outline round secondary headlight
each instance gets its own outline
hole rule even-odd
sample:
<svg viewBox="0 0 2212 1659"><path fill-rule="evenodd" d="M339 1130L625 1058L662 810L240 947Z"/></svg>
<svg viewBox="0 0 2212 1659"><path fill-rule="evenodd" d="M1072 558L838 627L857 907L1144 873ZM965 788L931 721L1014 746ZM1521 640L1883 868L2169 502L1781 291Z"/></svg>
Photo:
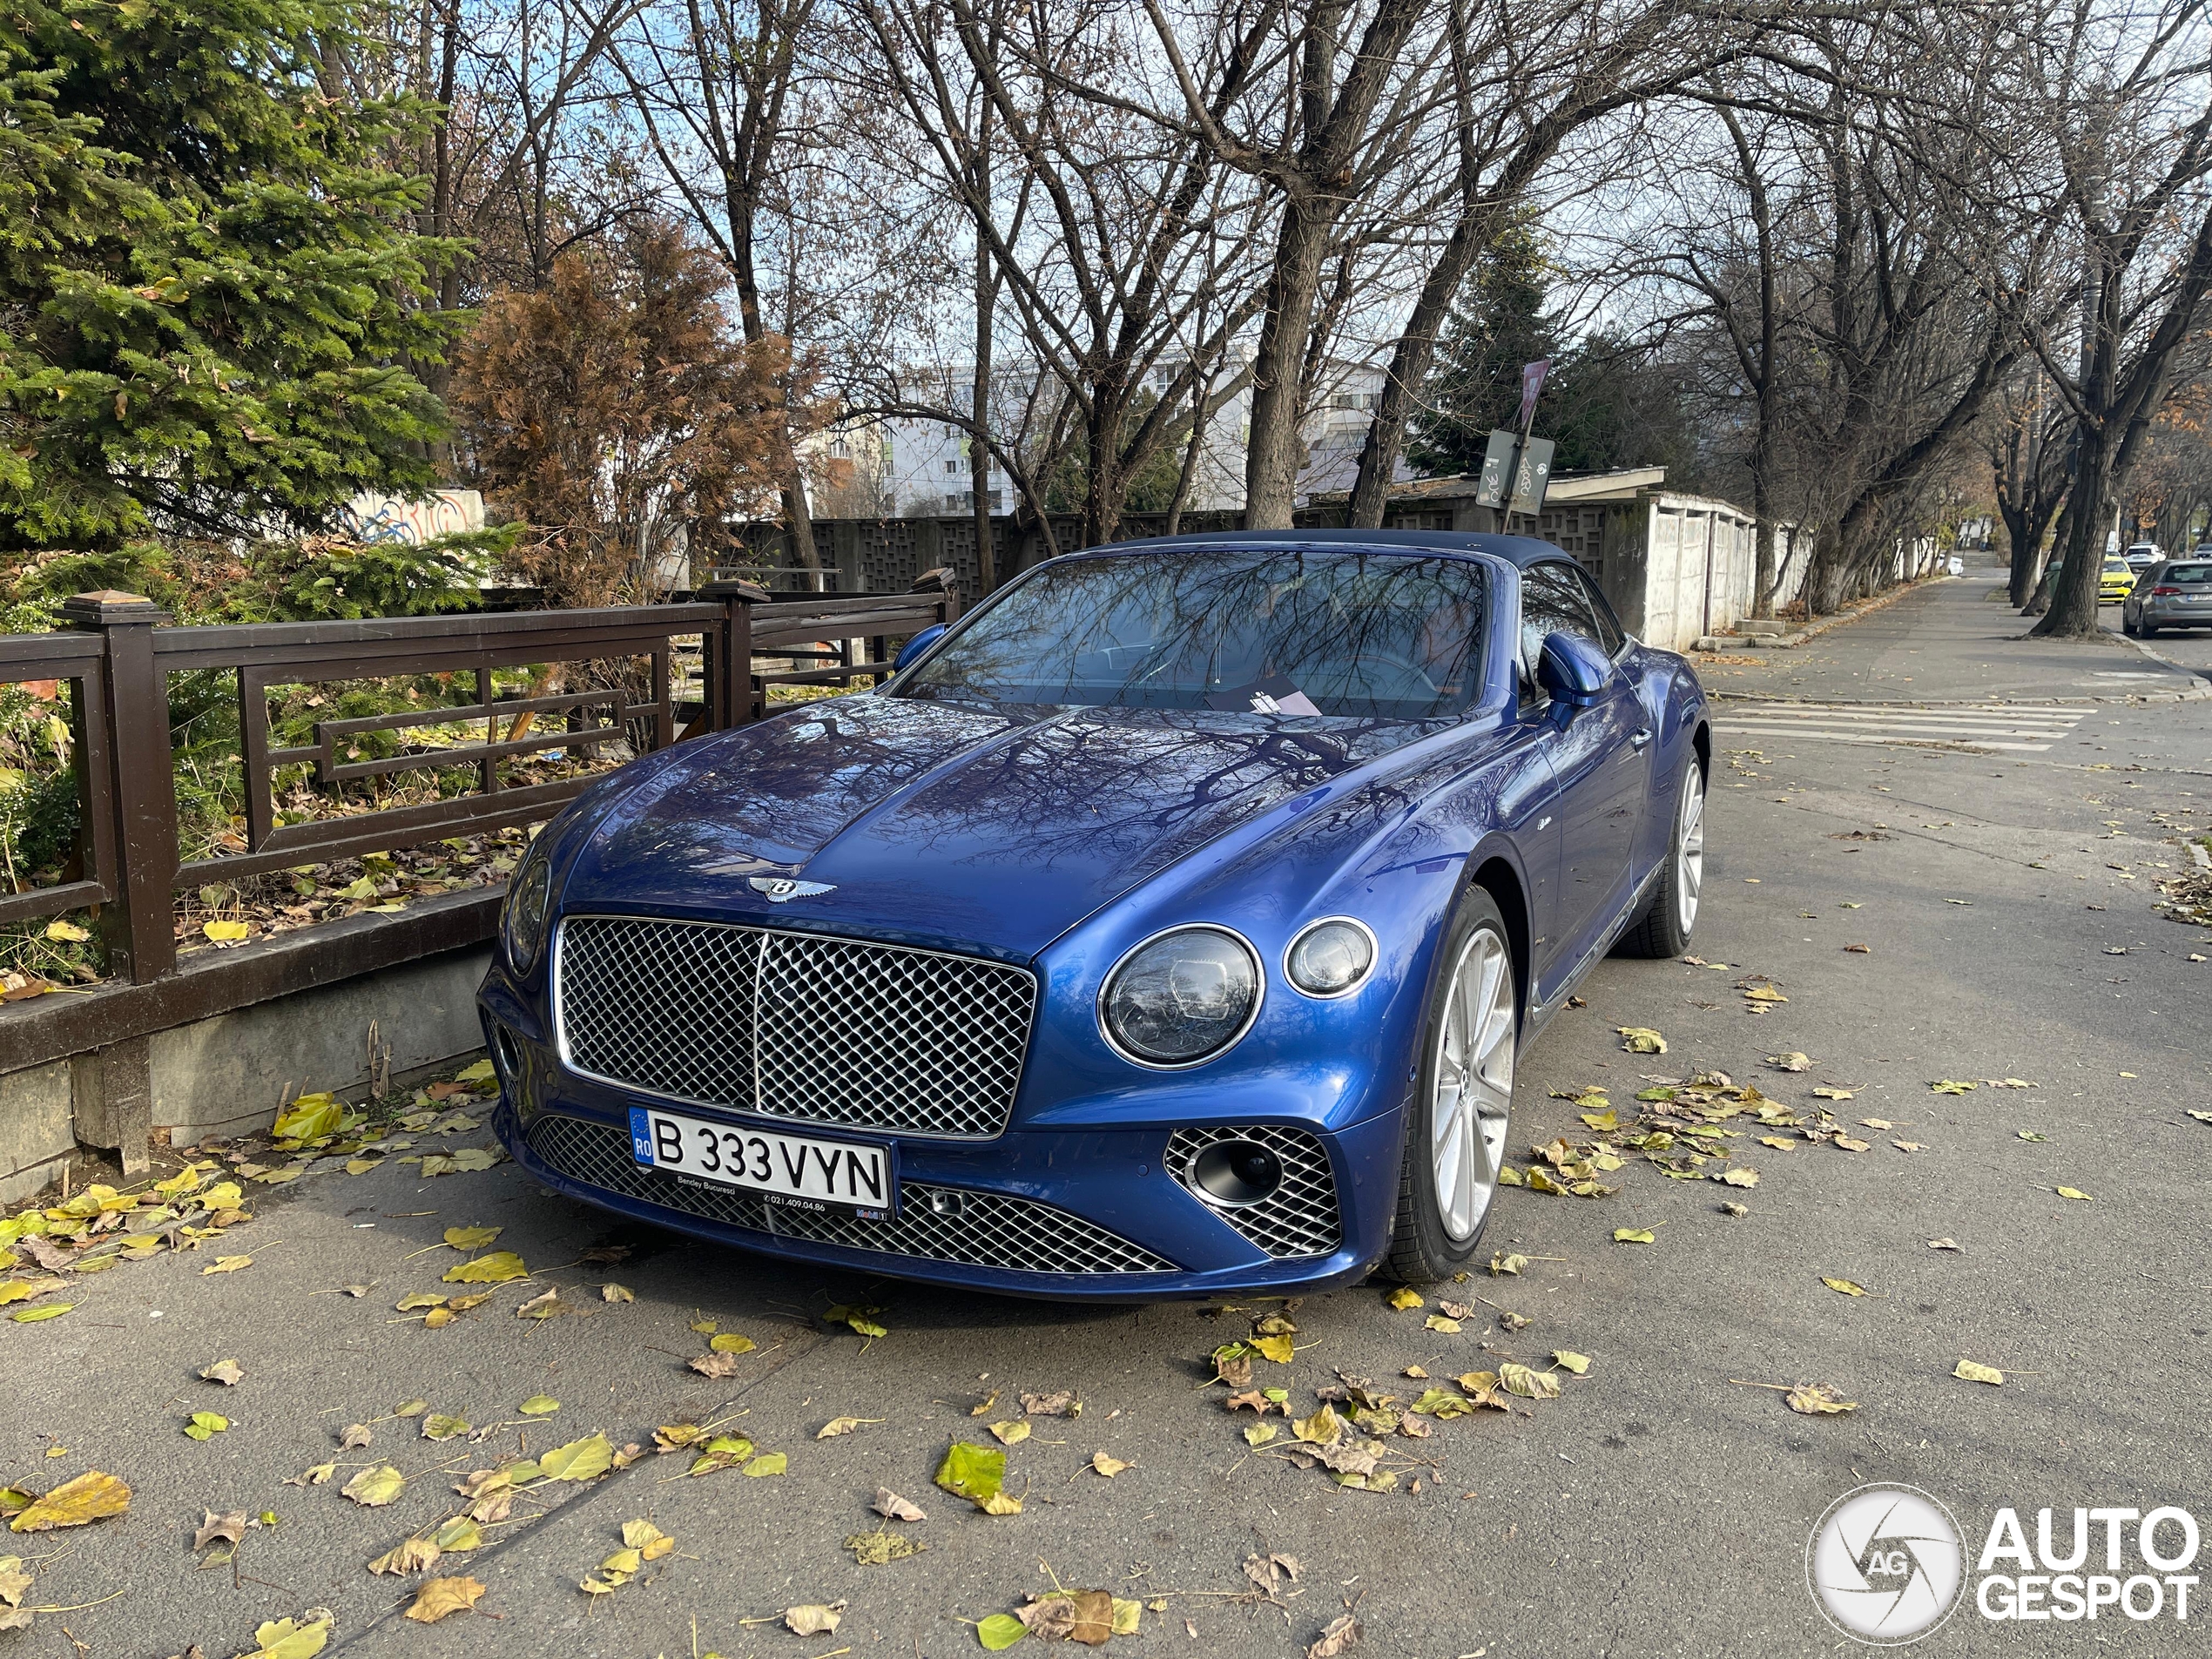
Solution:
<svg viewBox="0 0 2212 1659"><path fill-rule="evenodd" d="M1256 954L1240 937L1224 929L1195 926L1157 935L1130 950L1108 977L1100 999L1101 1021L1109 1041L1127 1056L1154 1067L1195 1065L1228 1048L1244 1033L1258 1013L1262 994L1260 967Z"/></svg>
<svg viewBox="0 0 2212 1659"><path fill-rule="evenodd" d="M509 886L502 917L502 928L509 962L517 972L527 973L534 968L544 944L550 907L550 861L534 847Z"/></svg>
<svg viewBox="0 0 2212 1659"><path fill-rule="evenodd" d="M1284 974L1294 988L1312 997L1328 999L1347 995L1362 984L1376 961L1377 951L1373 934L1365 925L1345 917L1323 919L1308 926L1293 939L1285 955Z"/></svg>

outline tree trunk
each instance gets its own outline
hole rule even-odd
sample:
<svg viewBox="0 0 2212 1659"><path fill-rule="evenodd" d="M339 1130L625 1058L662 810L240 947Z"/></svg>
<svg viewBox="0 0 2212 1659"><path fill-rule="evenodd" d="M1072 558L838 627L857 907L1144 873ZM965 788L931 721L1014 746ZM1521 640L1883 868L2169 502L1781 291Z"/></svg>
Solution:
<svg viewBox="0 0 2212 1659"><path fill-rule="evenodd" d="M1377 410L1366 435L1347 512L1347 527L1379 528L1384 519L1389 489L1400 453L1414 393L1428 378L1438 334L1482 243L1473 218L1463 219L1430 273L1395 347Z"/></svg>
<svg viewBox="0 0 2212 1659"><path fill-rule="evenodd" d="M1286 202L1253 369L1245 484L1245 528L1283 530L1291 527L1297 479L1305 462L1305 447L1299 430L1303 368L1327 233L1318 206L1295 194Z"/></svg>
<svg viewBox="0 0 2212 1659"><path fill-rule="evenodd" d="M2063 560L2046 612L2030 633L2036 637L2093 637L2101 631L2098 596L2113 487L2113 455L2105 434L2085 425L2080 432L2073 488L2067 514L2067 533L2061 546Z"/></svg>
<svg viewBox="0 0 2212 1659"><path fill-rule="evenodd" d="M970 404L971 509L976 542L979 597L992 592L996 583L988 485L990 450L985 436L990 430L995 313L997 289L988 239L980 233L974 238L974 359ZM986 100L980 115L981 134L974 166L975 200L988 203L990 193L990 152L993 106Z"/></svg>

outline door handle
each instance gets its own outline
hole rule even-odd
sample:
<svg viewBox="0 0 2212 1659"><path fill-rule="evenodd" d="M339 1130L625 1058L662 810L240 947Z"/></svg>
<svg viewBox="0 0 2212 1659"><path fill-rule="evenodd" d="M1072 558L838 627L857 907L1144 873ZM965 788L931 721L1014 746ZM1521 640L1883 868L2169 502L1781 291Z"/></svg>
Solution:
<svg viewBox="0 0 2212 1659"><path fill-rule="evenodd" d="M1647 727L1632 734L1629 741L1634 749L1640 752L1649 745L1654 734L1651 729Z"/></svg>

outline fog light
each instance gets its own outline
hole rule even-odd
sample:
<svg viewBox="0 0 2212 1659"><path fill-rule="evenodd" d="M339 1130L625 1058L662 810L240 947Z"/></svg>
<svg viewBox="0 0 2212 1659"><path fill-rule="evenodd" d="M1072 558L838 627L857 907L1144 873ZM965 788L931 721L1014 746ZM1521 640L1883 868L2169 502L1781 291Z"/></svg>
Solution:
<svg viewBox="0 0 2212 1659"><path fill-rule="evenodd" d="M1282 1182L1282 1166L1276 1154L1265 1147L1249 1140L1233 1140L1212 1143L1199 1154L1190 1168L1190 1179L1206 1198L1223 1206L1238 1207L1260 1203L1274 1194Z"/></svg>

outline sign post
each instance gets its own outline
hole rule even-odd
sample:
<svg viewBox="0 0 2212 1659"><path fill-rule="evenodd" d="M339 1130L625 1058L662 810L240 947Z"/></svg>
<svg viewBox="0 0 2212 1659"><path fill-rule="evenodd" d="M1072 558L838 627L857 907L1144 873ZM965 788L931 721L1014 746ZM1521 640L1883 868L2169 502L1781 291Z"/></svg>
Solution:
<svg viewBox="0 0 2212 1659"><path fill-rule="evenodd" d="M1518 430L1493 429L1487 442L1476 496L1477 503L1500 510L1504 529L1510 531L1510 516L1514 511L1535 516L1542 508L1555 446L1551 440L1534 440L1531 434L1535 407L1552 361L1541 360L1521 366L1522 396L1517 416Z"/></svg>

